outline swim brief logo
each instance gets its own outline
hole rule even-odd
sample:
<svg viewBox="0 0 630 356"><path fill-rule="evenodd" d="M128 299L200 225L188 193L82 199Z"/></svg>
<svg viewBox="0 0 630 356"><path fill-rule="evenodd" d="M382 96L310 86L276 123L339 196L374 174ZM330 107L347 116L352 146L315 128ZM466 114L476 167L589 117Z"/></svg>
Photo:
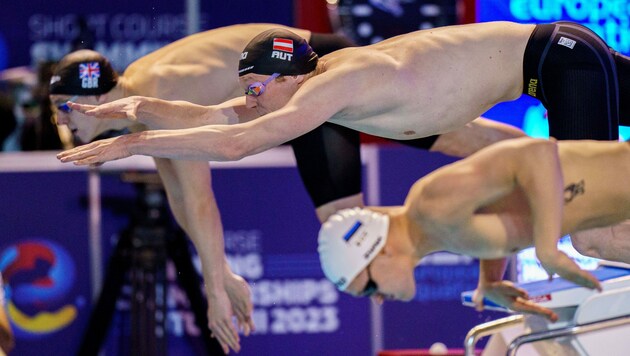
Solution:
<svg viewBox="0 0 630 356"><path fill-rule="evenodd" d="M81 298L73 297L76 270L72 257L63 247L49 240L37 239L26 240L6 248L0 255L0 269L3 275L6 294L8 315L14 331L19 338L35 338L61 330L74 322L78 315L78 307L83 303Z"/></svg>
<svg viewBox="0 0 630 356"><path fill-rule="evenodd" d="M98 88L98 79L100 76L100 66L98 62L90 62L86 63L79 63L79 77L81 81L81 86L85 89Z"/></svg>
<svg viewBox="0 0 630 356"><path fill-rule="evenodd" d="M533 78L532 77L529 81L528 86L528 95L533 96L531 97L536 97L537 91L538 80Z"/></svg>
<svg viewBox="0 0 630 356"><path fill-rule="evenodd" d="M242 52L240 58L240 60L245 60L247 58L248 52L246 51L247 52Z"/></svg>
<svg viewBox="0 0 630 356"><path fill-rule="evenodd" d="M60 76L56 75L51 77L50 82L49 84L51 85L55 83L60 81L61 80Z"/></svg>
<svg viewBox="0 0 630 356"><path fill-rule="evenodd" d="M573 49L576 43L576 41L565 37L560 37L558 44L566 47L570 49Z"/></svg>
<svg viewBox="0 0 630 356"><path fill-rule="evenodd" d="M288 61L292 61L293 51L293 41L289 39L279 38L273 38L273 50L270 58L275 58Z"/></svg>

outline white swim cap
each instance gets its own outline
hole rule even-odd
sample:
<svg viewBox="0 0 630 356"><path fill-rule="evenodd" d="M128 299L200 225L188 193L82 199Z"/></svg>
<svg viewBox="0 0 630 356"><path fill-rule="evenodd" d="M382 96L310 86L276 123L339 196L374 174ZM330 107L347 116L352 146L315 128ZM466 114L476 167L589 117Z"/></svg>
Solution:
<svg viewBox="0 0 630 356"><path fill-rule="evenodd" d="M320 230L318 240L318 250L323 271L327 278L333 282L339 290L344 291L352 281L377 255L384 246L387 238L390 216L357 207L352 209L343 209L329 217Z"/></svg>

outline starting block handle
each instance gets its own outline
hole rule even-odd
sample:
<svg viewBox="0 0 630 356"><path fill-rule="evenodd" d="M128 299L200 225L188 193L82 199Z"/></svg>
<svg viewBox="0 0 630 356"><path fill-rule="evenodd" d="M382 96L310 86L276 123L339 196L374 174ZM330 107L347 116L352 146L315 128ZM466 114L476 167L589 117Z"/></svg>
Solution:
<svg viewBox="0 0 630 356"><path fill-rule="evenodd" d="M524 315L514 315L481 324L474 327L467 333L464 345L465 353L466 356L474 356L476 343L483 337L494 334L499 331L517 324L523 323L524 319Z"/></svg>
<svg viewBox="0 0 630 356"><path fill-rule="evenodd" d="M515 356L518 348L524 344L529 343L562 337L571 336L595 331L618 326L626 324L630 324L630 315L618 318L577 326L568 327L554 330L550 330L528 334L522 335L514 339L508 347L507 356Z"/></svg>

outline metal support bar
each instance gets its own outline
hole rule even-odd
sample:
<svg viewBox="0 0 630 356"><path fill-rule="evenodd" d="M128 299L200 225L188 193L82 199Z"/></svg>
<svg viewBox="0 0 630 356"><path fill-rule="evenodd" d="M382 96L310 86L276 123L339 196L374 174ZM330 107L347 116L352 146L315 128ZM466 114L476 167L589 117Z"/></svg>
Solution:
<svg viewBox="0 0 630 356"><path fill-rule="evenodd" d="M517 349L524 344L539 341L551 339L560 337L571 336L618 326L630 323L630 316L624 316L622 317L576 326L553 330L538 332L520 336L514 339L508 347L507 355L512 356L516 355Z"/></svg>
<svg viewBox="0 0 630 356"><path fill-rule="evenodd" d="M478 325L471 329L466 336L464 347L466 356L475 356L475 348L476 344L480 338L493 334L502 329L518 324L523 323L524 319L524 315L514 315Z"/></svg>

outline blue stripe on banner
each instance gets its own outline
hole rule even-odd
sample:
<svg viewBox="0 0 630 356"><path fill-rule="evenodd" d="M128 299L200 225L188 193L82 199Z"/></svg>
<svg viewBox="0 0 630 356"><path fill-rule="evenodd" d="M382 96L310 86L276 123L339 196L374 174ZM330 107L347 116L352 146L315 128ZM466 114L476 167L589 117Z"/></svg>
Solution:
<svg viewBox="0 0 630 356"><path fill-rule="evenodd" d="M356 232L362 224L361 221L357 221L344 236L344 239L346 242L350 240L351 238Z"/></svg>
<svg viewBox="0 0 630 356"><path fill-rule="evenodd" d="M288 255L263 255L264 275L267 279L268 277L277 278L289 278L296 277L300 278L309 277L313 278L314 277L319 278L324 276L320 265L319 256L316 254L290 254Z"/></svg>

